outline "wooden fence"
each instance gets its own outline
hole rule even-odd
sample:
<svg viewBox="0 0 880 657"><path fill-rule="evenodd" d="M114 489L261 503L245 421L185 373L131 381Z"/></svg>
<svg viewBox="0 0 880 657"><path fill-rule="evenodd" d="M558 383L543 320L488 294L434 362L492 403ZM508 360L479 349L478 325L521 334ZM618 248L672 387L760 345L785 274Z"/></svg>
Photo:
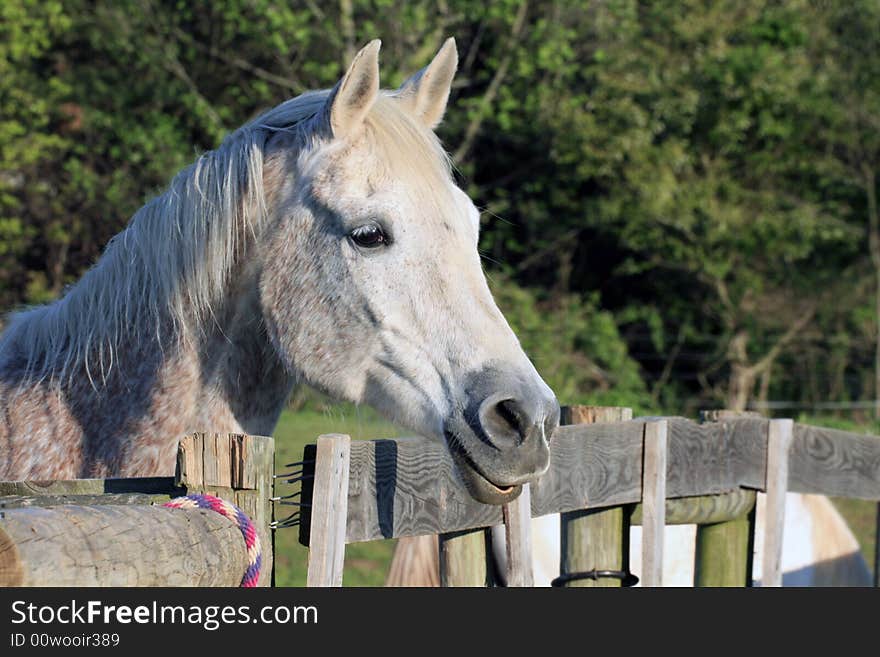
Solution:
<svg viewBox="0 0 880 657"><path fill-rule="evenodd" d="M272 438L227 434L197 434L180 441L176 477L36 482L0 482L0 586L238 586L249 562L240 531L230 520L210 510L162 508L161 503L191 493L210 493L237 505L253 520L263 547L260 586L271 584L273 564L272 537L274 442Z"/></svg>
<svg viewBox="0 0 880 657"><path fill-rule="evenodd" d="M165 509L157 504L191 492L208 492L238 504L255 522L263 544L262 586L272 583L273 528L294 524L283 519L273 525L273 499L297 500L300 541L310 547L308 585L341 585L346 543L411 536L439 535L441 584L452 586L491 584L486 528L503 525L507 536L506 583L519 586L531 586L530 517L561 514L562 561L559 584L567 586L621 586L628 573L628 527L635 522L643 525L642 585L660 585L664 526L671 524L697 524L696 581L698 585L749 585L753 552L756 490L766 492L769 522L763 547L764 584L779 585L785 490L880 501L880 439L780 420L707 413L700 424L678 417L632 419L628 409L564 408L565 423L552 437L550 470L504 508L475 502L460 482L445 445L419 437L353 442L345 435L325 435L306 448L300 469L286 478L298 481L301 490L275 492L274 449L272 438L202 433L181 441L176 477L45 482L0 482L0 585L236 585L245 569L244 545L231 522L209 511Z"/></svg>
<svg viewBox="0 0 880 657"><path fill-rule="evenodd" d="M550 470L506 507L487 506L474 501L459 482L445 445L419 437L353 442L345 435L326 435L306 449L300 542L310 547L309 585L341 585L345 543L411 536L439 534L442 584L476 586L488 583L486 528L504 524L508 549L506 582L531 585L528 518L561 513L563 557L559 583L570 586L619 585L628 568L626 544L629 523L643 524L643 585L660 585L663 527L667 524L697 524L696 585L749 585L754 541L755 491L766 492L768 524L763 549L763 585L780 585L785 491L790 491L880 501L880 438L757 417L737 417L722 413L706 414L701 424L679 417L630 419L629 410L573 408L566 413L570 425L560 427L552 439ZM621 573L621 577L583 578L594 571Z"/></svg>

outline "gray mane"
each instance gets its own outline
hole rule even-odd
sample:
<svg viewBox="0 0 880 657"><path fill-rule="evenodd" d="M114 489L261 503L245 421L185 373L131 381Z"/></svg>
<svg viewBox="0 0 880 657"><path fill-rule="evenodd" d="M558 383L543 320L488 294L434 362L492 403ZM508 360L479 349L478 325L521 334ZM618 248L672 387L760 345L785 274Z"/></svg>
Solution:
<svg viewBox="0 0 880 657"><path fill-rule="evenodd" d="M139 209L122 232L111 239L99 261L57 302L15 313L0 342L0 363L13 358L24 362L26 380L45 378L60 382L85 370L90 379L105 379L114 365L120 345L149 333L167 334L169 321L172 335L180 335L183 325L210 317L211 310L249 236L260 229L266 218L265 197L262 185L264 148L272 131L287 130L315 114L324 104L327 92L316 92L290 100L230 134L217 149L203 154L194 163L177 174L166 191Z"/></svg>

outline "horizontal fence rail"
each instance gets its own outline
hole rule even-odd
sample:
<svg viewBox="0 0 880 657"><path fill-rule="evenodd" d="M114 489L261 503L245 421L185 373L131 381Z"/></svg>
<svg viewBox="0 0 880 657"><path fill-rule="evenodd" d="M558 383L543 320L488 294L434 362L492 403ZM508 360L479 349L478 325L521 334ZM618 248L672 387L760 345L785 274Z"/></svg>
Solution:
<svg viewBox="0 0 880 657"><path fill-rule="evenodd" d="M766 490L768 419L758 418L731 418L701 425L682 417L644 418L620 422L562 426L553 434L549 471L531 485L531 516L642 502L643 441L646 422L665 418L667 423L666 497L677 498L730 495L729 501L751 502L740 497L743 489ZM346 542L446 533L502 524L502 508L474 502L459 481L445 444L424 438L416 437L351 442ZM795 423L788 455L788 491L880 501L880 438ZM304 507L299 540L309 545L308 507Z"/></svg>

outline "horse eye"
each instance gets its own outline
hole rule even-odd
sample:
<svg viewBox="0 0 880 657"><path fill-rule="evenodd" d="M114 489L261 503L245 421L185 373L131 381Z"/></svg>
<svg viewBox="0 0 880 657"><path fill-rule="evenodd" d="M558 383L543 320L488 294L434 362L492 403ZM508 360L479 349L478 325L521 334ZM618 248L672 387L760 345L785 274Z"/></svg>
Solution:
<svg viewBox="0 0 880 657"><path fill-rule="evenodd" d="M375 248L387 245L389 241L385 233L379 225L375 223L371 223L359 227L353 230L350 235L351 239L359 246L365 248Z"/></svg>

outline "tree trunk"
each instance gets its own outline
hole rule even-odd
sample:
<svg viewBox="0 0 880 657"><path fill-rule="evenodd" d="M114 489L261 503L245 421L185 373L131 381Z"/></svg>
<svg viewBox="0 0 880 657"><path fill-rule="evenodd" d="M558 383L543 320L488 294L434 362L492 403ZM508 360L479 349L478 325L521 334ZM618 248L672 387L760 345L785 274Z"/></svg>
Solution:
<svg viewBox="0 0 880 657"><path fill-rule="evenodd" d="M756 410L765 414L769 414L767 406L772 372L772 366L770 366L761 373L759 380L757 405L758 407Z"/></svg>
<svg viewBox="0 0 880 657"><path fill-rule="evenodd" d="M749 367L747 348L748 336L747 332L740 330L732 339L728 348L728 356L731 367L731 372L728 384L728 390L726 408L733 411L740 412L745 411L755 384L756 374L753 367Z"/></svg>

